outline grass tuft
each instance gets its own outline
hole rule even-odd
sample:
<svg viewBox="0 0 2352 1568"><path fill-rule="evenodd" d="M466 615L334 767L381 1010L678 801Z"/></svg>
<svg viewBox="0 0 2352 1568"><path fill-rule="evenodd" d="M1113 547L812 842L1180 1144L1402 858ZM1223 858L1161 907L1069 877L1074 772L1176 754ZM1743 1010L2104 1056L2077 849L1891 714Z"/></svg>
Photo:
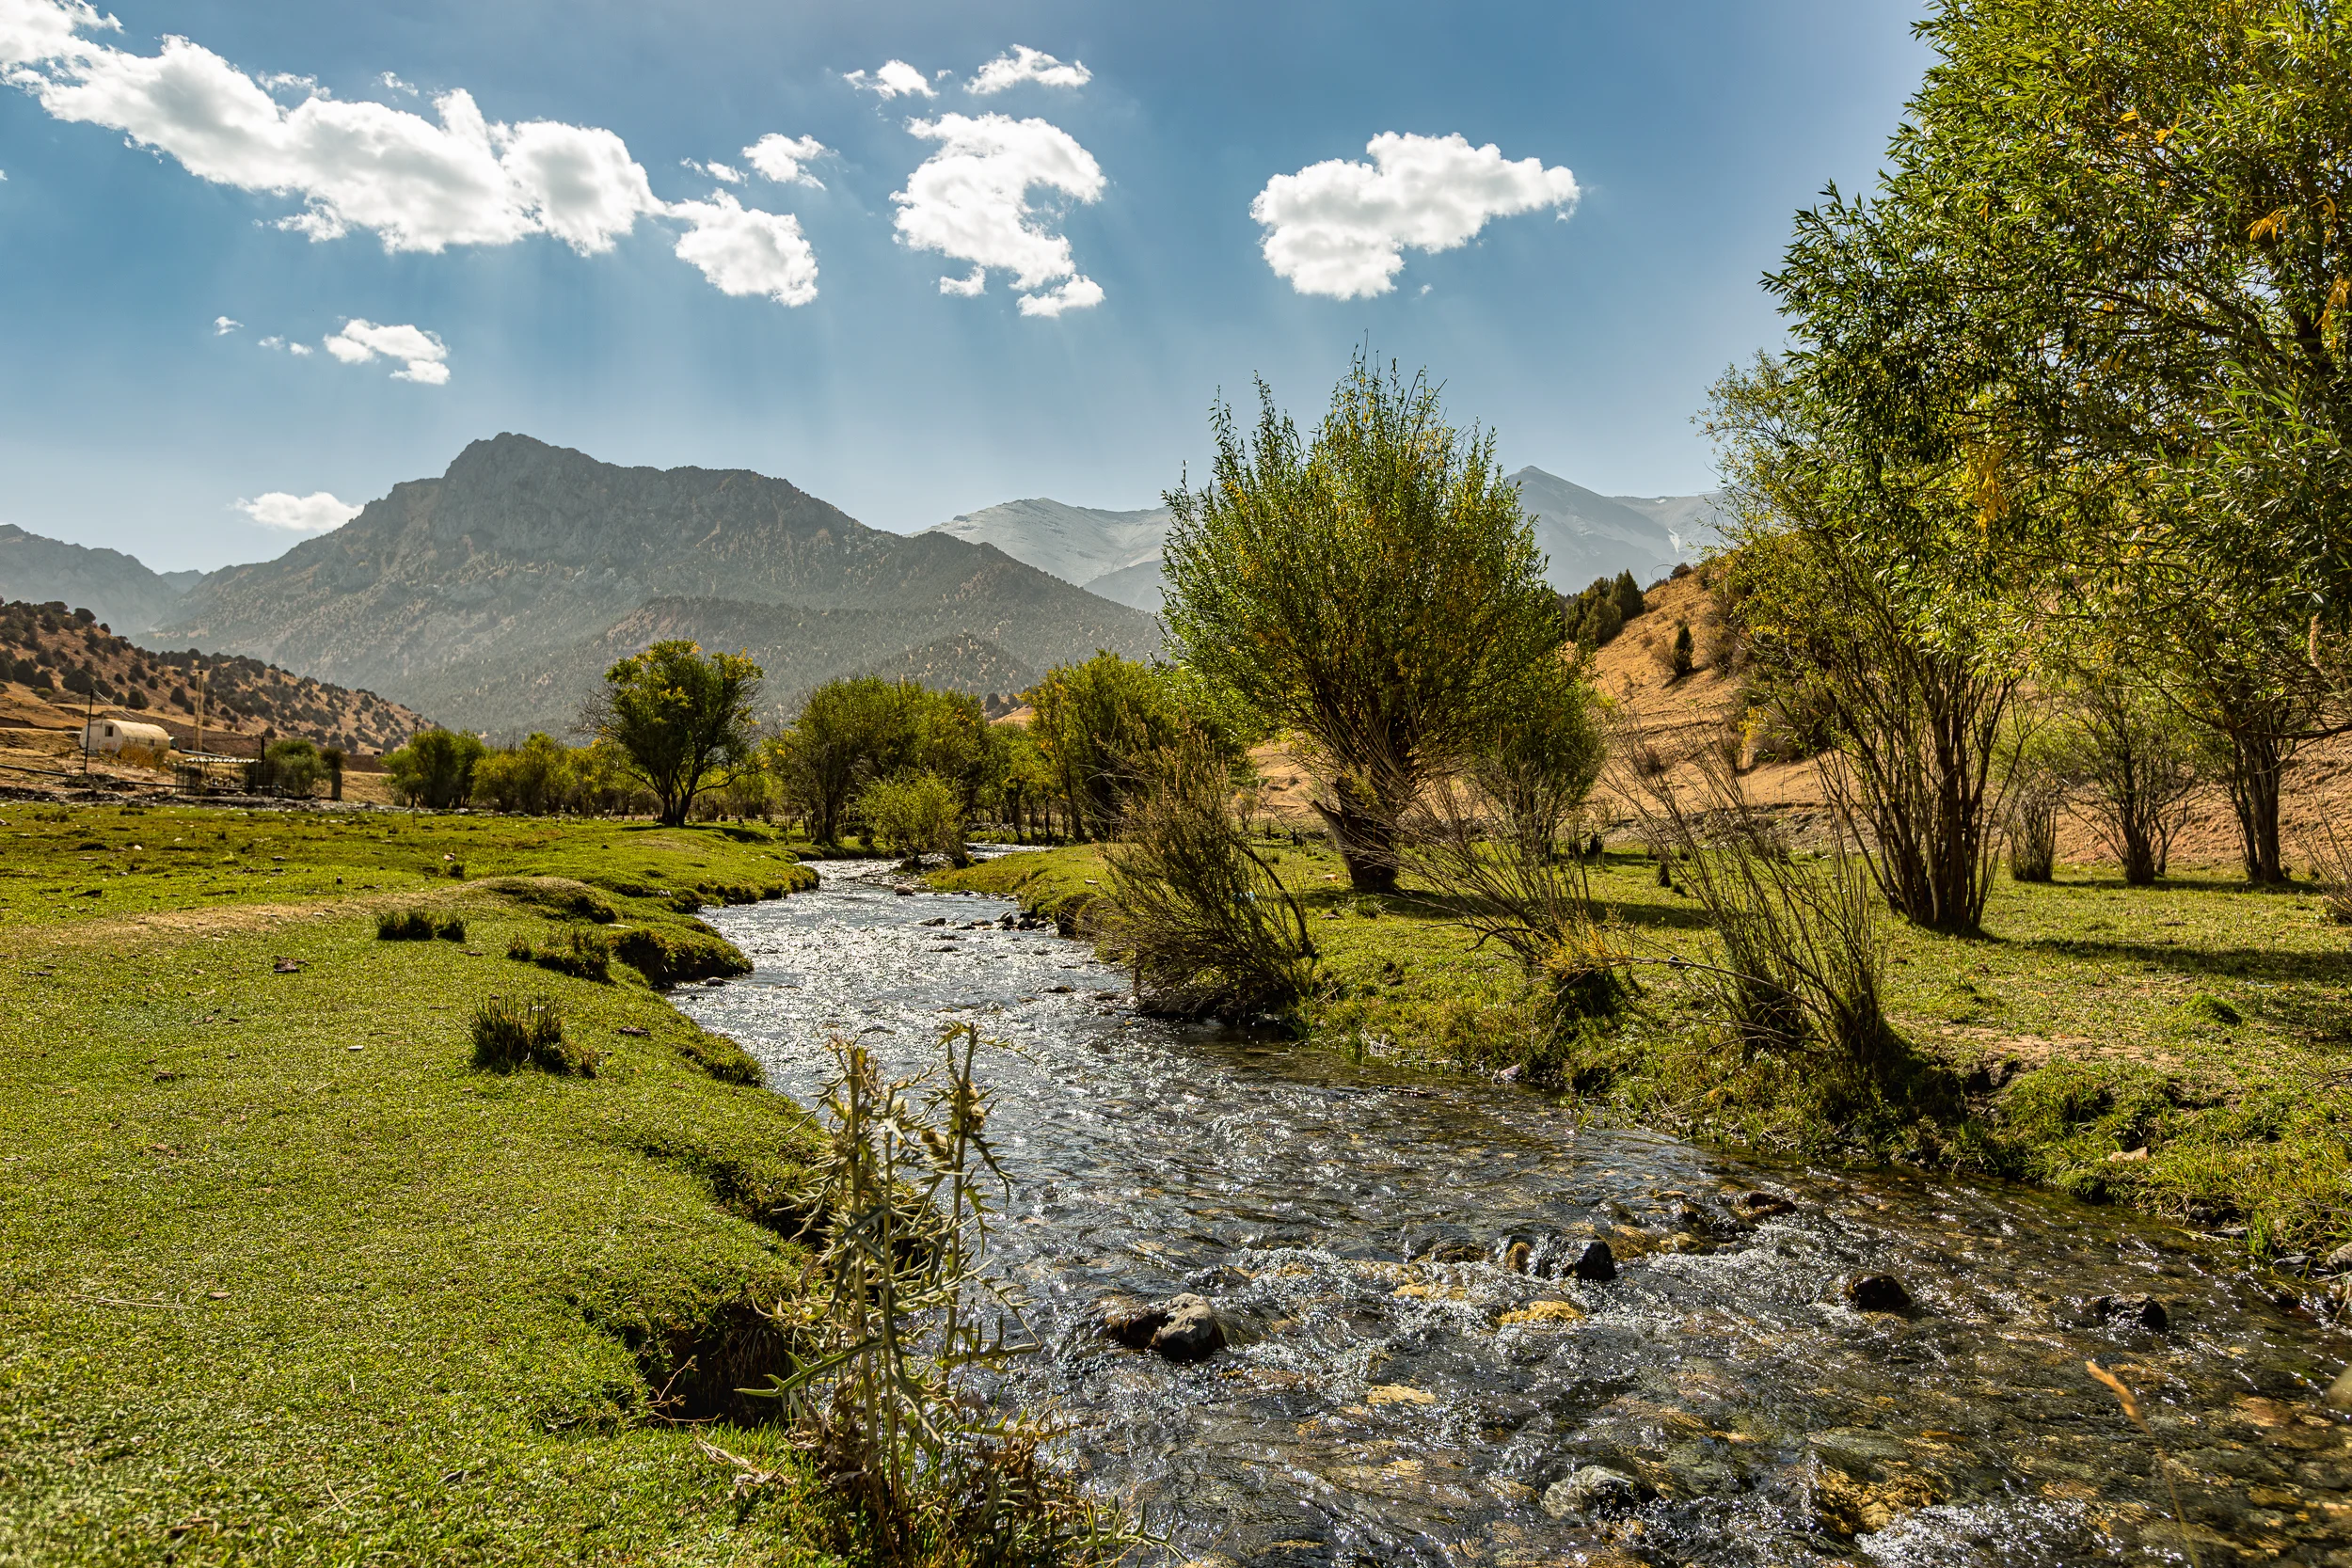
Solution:
<svg viewBox="0 0 2352 1568"><path fill-rule="evenodd" d="M501 1073L533 1069L561 1075L593 1077L600 1056L592 1046L566 1039L561 1011L552 1001L539 999L519 1003L493 996L477 1006L470 1022L473 1066Z"/></svg>

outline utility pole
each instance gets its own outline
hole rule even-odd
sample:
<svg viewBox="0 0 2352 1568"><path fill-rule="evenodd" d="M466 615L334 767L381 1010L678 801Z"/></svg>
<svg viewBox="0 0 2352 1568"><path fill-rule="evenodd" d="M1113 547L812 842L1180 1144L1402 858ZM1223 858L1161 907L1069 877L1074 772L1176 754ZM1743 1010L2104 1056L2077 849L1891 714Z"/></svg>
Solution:
<svg viewBox="0 0 2352 1568"><path fill-rule="evenodd" d="M203 726L206 691L205 687L206 673L199 657L196 660L199 688L196 708L195 732L195 752L203 753Z"/></svg>
<svg viewBox="0 0 2352 1568"><path fill-rule="evenodd" d="M82 773L85 778L88 775L91 745L91 729L94 722L95 676L89 678L88 689L86 694L86 721L82 738L83 744Z"/></svg>

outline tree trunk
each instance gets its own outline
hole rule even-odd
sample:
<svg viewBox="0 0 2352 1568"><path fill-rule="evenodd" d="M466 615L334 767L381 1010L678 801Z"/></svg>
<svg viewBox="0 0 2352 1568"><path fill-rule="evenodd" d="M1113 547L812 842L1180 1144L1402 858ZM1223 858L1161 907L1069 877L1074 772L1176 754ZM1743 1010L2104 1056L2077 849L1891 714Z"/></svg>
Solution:
<svg viewBox="0 0 2352 1568"><path fill-rule="evenodd" d="M1359 894L1389 895L1396 891L1398 873L1393 816L1379 807L1361 786L1342 779L1333 784L1334 808L1314 801L1314 807L1332 832L1335 844L1349 872L1351 890Z"/></svg>
<svg viewBox="0 0 2352 1568"><path fill-rule="evenodd" d="M2271 736L2245 734L2233 736L2233 764L2230 791L2241 828L2244 864L2249 881L2261 885L2277 885L2285 881L2280 840L2280 793L2283 760L2279 743Z"/></svg>

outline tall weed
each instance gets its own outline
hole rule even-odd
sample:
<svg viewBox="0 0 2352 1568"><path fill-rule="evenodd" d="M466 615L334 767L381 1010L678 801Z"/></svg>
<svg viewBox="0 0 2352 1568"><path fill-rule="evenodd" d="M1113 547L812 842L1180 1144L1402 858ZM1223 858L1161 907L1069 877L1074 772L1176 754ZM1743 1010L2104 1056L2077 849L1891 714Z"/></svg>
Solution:
<svg viewBox="0 0 2352 1568"><path fill-rule="evenodd" d="M967 1023L942 1035L940 1066L921 1075L888 1080L867 1049L853 1041L832 1041L836 1072L821 1094L823 1126L814 1181L801 1199L813 1249L803 1291L772 1312L799 1351L793 1370L762 1392L781 1401L823 1477L856 1506L885 1562L912 1564L1089 1565L1112 1563L1145 1539L1124 1511L1091 1500L1045 1451L1057 1429L1019 1412L991 1411L971 1374L1000 1371L1033 1350L1010 1289L983 1266L991 1221L1006 1181L986 1130L991 1105L974 1072L981 1037Z"/></svg>

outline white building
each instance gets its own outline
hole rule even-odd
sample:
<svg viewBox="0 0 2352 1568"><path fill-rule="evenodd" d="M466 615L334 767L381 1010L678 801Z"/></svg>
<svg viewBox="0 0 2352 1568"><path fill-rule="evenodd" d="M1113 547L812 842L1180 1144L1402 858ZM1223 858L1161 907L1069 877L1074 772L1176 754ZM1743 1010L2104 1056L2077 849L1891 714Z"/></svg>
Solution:
<svg viewBox="0 0 2352 1568"><path fill-rule="evenodd" d="M86 724L82 746L86 752L119 752L127 747L150 749L159 752L167 752L172 744L169 733L161 726L116 718L92 719Z"/></svg>

